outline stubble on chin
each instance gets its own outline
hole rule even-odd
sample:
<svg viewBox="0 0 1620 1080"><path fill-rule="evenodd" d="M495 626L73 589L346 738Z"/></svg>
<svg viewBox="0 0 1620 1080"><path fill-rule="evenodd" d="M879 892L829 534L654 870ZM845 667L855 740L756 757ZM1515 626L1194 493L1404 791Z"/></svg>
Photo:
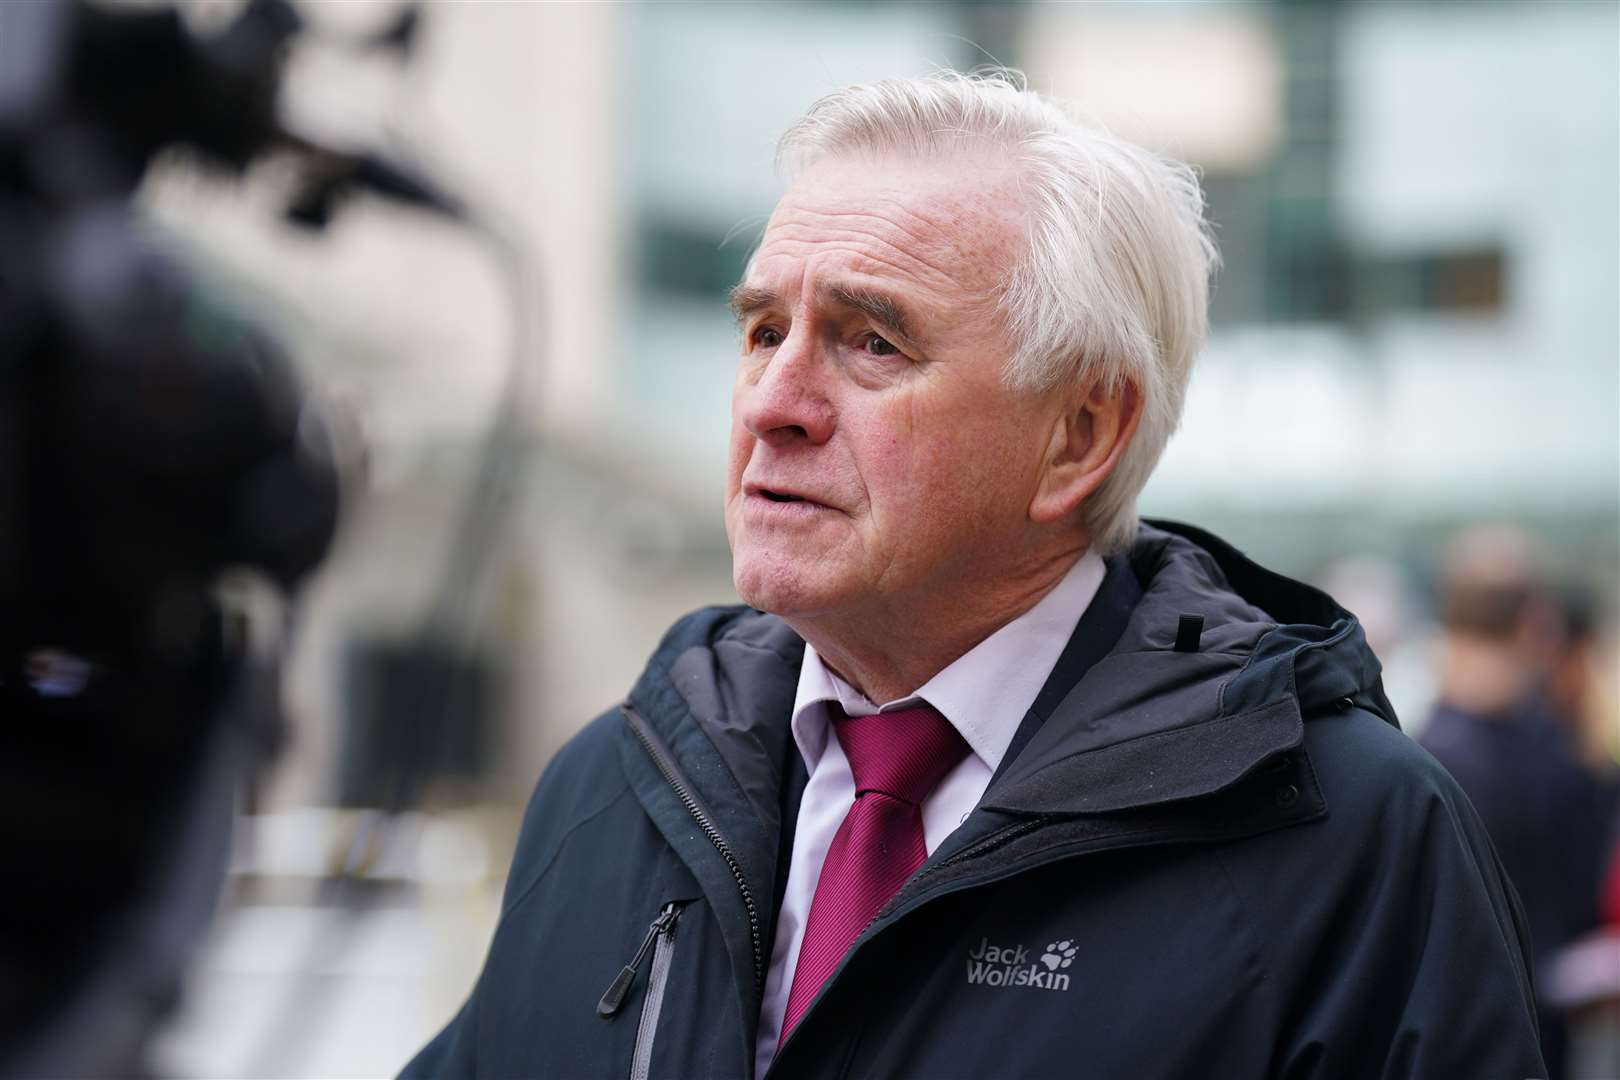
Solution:
<svg viewBox="0 0 1620 1080"><path fill-rule="evenodd" d="M733 568L733 584L738 596L748 605L758 610L781 615L787 606L786 600L794 591L794 575L785 567L774 565L760 553L745 548L739 556L734 545Z"/></svg>
<svg viewBox="0 0 1620 1080"><path fill-rule="evenodd" d="M814 606L816 583L814 579L814 565L805 565L804 557L763 544L750 544L744 537L741 542L733 544L733 585L739 597L752 608L785 618L789 618Z"/></svg>

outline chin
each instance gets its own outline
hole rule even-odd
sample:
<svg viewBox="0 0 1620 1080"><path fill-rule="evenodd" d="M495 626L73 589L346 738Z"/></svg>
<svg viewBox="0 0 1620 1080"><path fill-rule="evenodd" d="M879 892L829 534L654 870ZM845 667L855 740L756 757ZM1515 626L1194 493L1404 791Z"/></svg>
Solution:
<svg viewBox="0 0 1620 1080"><path fill-rule="evenodd" d="M756 556L739 556L734 559L733 581L736 592L743 601L755 609L784 617L810 612L825 606L832 598L826 582L816 580L807 567L794 561L783 561Z"/></svg>
<svg viewBox="0 0 1620 1080"><path fill-rule="evenodd" d="M781 574L763 574L753 567L739 567L734 570L733 579L735 590L744 603L758 610L779 615L789 615L797 606L795 600L803 591L792 582L783 580Z"/></svg>

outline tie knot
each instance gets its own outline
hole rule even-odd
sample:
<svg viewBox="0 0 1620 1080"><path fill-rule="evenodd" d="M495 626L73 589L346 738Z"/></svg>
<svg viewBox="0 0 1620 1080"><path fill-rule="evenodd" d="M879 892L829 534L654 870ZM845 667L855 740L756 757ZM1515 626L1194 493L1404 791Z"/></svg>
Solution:
<svg viewBox="0 0 1620 1080"><path fill-rule="evenodd" d="M858 793L877 791L919 806L944 776L968 754L970 748L956 729L936 710L925 703L912 708L858 717L843 716L834 720L834 728L851 767Z"/></svg>

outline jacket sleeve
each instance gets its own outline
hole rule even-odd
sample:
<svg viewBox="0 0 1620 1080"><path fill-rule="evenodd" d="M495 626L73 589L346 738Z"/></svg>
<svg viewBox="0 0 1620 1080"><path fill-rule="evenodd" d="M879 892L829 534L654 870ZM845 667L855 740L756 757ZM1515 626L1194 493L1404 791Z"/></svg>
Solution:
<svg viewBox="0 0 1620 1080"><path fill-rule="evenodd" d="M1510 1080L1545 1077L1535 1016L1527 927L1516 896L1474 811L1450 776L1402 734L1368 717L1349 716L1320 725L1331 728L1311 752L1329 809L1321 829L1294 830L1293 842L1316 842L1319 851L1273 881L1267 906L1271 929L1262 927L1282 1020L1272 1074L1291 1080L1450 1080L1461 1077Z"/></svg>

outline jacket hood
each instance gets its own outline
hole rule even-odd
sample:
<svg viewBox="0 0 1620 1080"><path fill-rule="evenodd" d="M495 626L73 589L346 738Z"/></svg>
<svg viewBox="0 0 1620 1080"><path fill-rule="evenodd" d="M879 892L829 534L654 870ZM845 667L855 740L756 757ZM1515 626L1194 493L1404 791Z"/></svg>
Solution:
<svg viewBox="0 0 1620 1080"><path fill-rule="evenodd" d="M980 804L988 810L1051 815L1106 813L1196 798L1223 790L1302 742L1304 718L1323 709L1358 705L1396 723L1379 681L1380 668L1356 619L1321 591L1264 569L1212 535L1184 524L1145 521L1126 557L1110 559L1110 574L1130 573L1141 592L1116 643L1065 694L1042 693L1033 711L1049 707L1034 734L991 785ZM630 697L632 705L651 718L679 752L678 714L689 714L732 773L725 794L742 794L770 835L781 822L777 795L790 736L788 723L804 643L780 619L745 608L714 608L690 615L670 631Z"/></svg>
<svg viewBox="0 0 1620 1080"><path fill-rule="evenodd" d="M1176 523L1154 522L1141 526L1127 563L1144 590L1116 644L1064 696L1011 767L986 794L982 805L1001 810L1050 813L1097 813L1177 801L1213 793L1239 781L1267 761L1302 744L1304 716L1327 708L1361 704L1393 724L1394 715L1380 687L1380 668L1356 619L1320 590L1266 570L1207 532Z"/></svg>

